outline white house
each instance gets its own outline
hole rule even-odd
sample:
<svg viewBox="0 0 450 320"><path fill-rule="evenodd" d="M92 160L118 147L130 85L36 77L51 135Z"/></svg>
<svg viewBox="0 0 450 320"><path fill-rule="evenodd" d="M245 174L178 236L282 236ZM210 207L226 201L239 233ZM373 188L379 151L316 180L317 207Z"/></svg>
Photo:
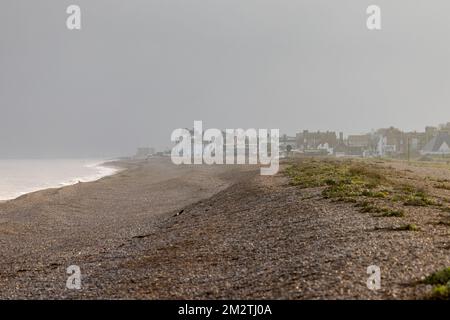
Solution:
<svg viewBox="0 0 450 320"><path fill-rule="evenodd" d="M450 154L450 135L446 132L439 132L438 134L429 141L428 142L421 151L422 156L423 155L435 155Z"/></svg>

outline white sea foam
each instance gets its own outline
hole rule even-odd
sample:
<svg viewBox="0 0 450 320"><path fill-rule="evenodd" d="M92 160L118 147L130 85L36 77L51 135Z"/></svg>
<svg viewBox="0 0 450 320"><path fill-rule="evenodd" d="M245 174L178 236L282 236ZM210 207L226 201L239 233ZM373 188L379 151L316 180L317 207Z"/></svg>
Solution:
<svg viewBox="0 0 450 320"><path fill-rule="evenodd" d="M7 200L14 199L24 194L50 188L55 188L75 184L79 182L88 182L97 180L103 177L115 174L119 169L102 165L106 160L90 159L24 159L9 159L7 160L0 160L0 200Z"/></svg>

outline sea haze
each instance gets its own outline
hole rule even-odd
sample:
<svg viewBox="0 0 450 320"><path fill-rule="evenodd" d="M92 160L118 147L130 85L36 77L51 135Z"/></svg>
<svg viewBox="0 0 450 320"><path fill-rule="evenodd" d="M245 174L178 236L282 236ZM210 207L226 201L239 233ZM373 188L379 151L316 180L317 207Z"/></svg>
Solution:
<svg viewBox="0 0 450 320"><path fill-rule="evenodd" d="M8 200L16 198L24 194L44 189L66 186L80 182L84 182L93 181L115 173L117 169L102 165L106 160L92 159L10 159L6 160L0 160L0 200Z"/></svg>

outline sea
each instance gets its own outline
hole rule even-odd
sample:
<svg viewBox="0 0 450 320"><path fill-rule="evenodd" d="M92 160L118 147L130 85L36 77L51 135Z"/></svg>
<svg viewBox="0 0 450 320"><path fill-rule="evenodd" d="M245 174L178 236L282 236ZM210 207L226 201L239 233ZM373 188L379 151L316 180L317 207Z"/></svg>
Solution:
<svg viewBox="0 0 450 320"><path fill-rule="evenodd" d="M79 182L85 182L94 181L106 176L116 173L118 169L102 165L107 161L112 160L100 159L4 159L0 159L0 201L15 199L20 196L28 193L50 188L55 188L75 184Z"/></svg>

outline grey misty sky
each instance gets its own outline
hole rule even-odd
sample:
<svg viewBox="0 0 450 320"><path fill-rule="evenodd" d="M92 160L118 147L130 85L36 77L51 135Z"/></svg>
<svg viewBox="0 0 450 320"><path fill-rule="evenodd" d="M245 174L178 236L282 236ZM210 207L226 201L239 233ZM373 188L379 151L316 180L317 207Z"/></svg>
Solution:
<svg viewBox="0 0 450 320"><path fill-rule="evenodd" d="M280 128L282 132L292 134L300 130L331 130L358 133L392 125L409 130L450 121L450 25L448 0L433 1L413 0L179 0L39 0L2 0L0 6L0 157L32 157L111 156L132 154L137 146L170 146L170 133L177 127L193 127L193 120L203 120L205 128ZM66 7L75 3L82 8L82 31L68 31L65 25ZM366 9L371 3L381 6L383 31L368 31L366 27Z"/></svg>

